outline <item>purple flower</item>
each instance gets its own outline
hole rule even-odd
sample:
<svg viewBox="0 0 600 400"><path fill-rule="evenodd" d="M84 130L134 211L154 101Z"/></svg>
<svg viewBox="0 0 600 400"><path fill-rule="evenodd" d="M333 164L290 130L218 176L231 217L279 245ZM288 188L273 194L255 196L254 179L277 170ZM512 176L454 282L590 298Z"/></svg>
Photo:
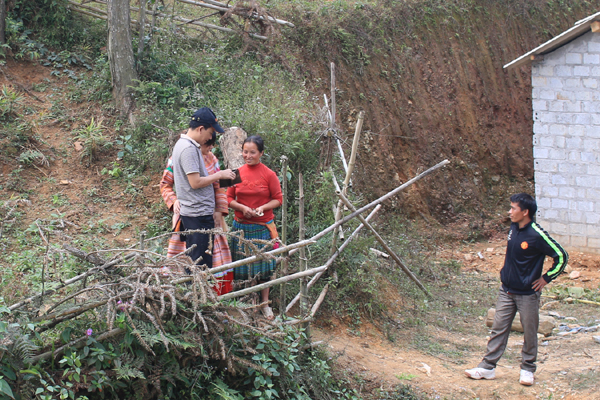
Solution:
<svg viewBox="0 0 600 400"><path fill-rule="evenodd" d="M91 336L93 334L93 330L91 328L86 331L87 336Z"/></svg>

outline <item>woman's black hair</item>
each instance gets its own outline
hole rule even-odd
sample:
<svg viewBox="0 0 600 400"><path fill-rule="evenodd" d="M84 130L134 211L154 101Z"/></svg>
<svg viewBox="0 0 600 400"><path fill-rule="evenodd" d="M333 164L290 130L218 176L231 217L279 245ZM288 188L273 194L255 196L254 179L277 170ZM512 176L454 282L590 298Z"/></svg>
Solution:
<svg viewBox="0 0 600 400"><path fill-rule="evenodd" d="M243 149L244 144L248 143L252 143L256 144L258 151L262 153L264 150L264 142L261 136L257 135L253 135L245 139L243 143L242 148Z"/></svg>
<svg viewBox="0 0 600 400"><path fill-rule="evenodd" d="M210 139L204 143L205 145L210 146L215 145L217 137L216 132L217 131L213 131L213 133L211 139Z"/></svg>

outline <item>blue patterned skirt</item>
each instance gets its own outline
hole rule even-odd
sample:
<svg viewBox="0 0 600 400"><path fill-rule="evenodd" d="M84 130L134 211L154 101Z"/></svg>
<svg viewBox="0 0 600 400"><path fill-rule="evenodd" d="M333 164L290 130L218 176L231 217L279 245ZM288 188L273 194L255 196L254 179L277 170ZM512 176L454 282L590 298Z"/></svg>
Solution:
<svg viewBox="0 0 600 400"><path fill-rule="evenodd" d="M270 279L276 266L276 259L268 259L254 262L240 267L234 268L234 280L246 280L250 277L251 278L260 273L260 280L265 281ZM271 241L271 235L267 227L259 224L244 224L234 220L233 223L233 231L243 231L245 240L254 240ZM237 238L233 237L230 247L233 261L244 259L252 255L251 250L239 242ZM266 245L262 243L256 243L256 247L260 249Z"/></svg>

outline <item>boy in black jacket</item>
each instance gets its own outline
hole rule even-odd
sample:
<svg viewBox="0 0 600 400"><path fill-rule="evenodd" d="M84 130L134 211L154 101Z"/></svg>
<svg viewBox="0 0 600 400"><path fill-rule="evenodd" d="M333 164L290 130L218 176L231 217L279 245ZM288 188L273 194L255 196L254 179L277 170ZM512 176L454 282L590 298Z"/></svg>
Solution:
<svg viewBox="0 0 600 400"><path fill-rule="evenodd" d="M568 261L568 255L560 245L553 239L533 220L537 209L536 201L528 194L522 193L511 196L509 215L512 221L508 238L505 262L501 272L501 287L499 293L491 336L487 346L487 352L477 368L466 370L464 374L473 379L495 379L495 366L506 348L513 319L518 311L524 332L520 381L522 385L529 386L533 384L536 367L535 363L538 349L537 336L539 321L539 306L541 291L545 285L562 273ZM553 257L554 262L549 271L542 275L545 256Z"/></svg>

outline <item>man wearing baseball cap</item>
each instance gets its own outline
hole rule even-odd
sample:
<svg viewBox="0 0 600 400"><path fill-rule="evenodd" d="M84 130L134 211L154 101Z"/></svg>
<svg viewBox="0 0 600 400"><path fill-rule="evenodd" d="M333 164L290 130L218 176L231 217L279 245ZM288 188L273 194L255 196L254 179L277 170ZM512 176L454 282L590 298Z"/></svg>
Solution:
<svg viewBox="0 0 600 400"><path fill-rule="evenodd" d="M235 173L228 169L209 175L205 167L200 146L210 140L215 132L224 132L212 110L206 107L199 109L192 115L187 132L180 137L173 150L173 165L174 185L180 205L180 214L184 230L214 229L215 225L213 215L215 211L215 201L213 183L221 179L235 179ZM210 235L201 233L185 234L186 248L197 245L188 255L199 265L204 265L212 269L212 255L209 249Z"/></svg>

